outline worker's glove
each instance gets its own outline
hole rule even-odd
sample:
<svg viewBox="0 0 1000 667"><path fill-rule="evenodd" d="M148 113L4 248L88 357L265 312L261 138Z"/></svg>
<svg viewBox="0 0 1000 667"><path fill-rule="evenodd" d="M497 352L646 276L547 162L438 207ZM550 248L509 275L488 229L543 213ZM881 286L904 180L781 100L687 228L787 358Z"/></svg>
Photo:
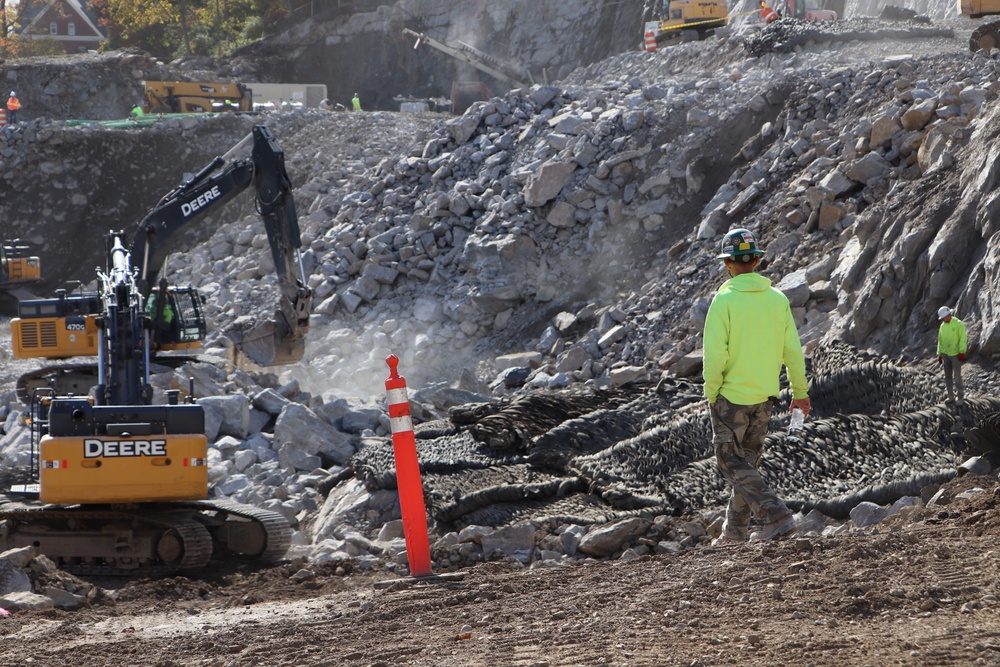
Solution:
<svg viewBox="0 0 1000 667"><path fill-rule="evenodd" d="M965 356L963 353L959 353L957 356L960 361L964 361L965 360Z"/></svg>
<svg viewBox="0 0 1000 667"><path fill-rule="evenodd" d="M937 356L937 362L940 364L944 362L942 362L942 358L939 354L939 356Z"/></svg>

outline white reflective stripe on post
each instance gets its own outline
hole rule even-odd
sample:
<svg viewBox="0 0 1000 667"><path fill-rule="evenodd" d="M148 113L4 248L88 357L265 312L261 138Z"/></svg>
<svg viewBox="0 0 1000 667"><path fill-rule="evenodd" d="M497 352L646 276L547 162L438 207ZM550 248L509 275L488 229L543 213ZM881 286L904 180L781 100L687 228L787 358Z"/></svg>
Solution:
<svg viewBox="0 0 1000 667"><path fill-rule="evenodd" d="M410 416L405 416L403 417L390 418L390 424L392 432L395 433L406 431L413 431L413 425Z"/></svg>
<svg viewBox="0 0 1000 667"><path fill-rule="evenodd" d="M408 403L408 398L406 388L399 388L397 389L391 389L387 390L387 404L393 404Z"/></svg>

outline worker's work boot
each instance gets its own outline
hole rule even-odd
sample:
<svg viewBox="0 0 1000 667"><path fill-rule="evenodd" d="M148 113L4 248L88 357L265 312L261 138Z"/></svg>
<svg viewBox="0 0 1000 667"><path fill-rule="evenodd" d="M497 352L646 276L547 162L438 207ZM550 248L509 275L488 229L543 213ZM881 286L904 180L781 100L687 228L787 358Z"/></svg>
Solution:
<svg viewBox="0 0 1000 667"><path fill-rule="evenodd" d="M748 539L748 530L745 528L736 528L731 526L728 520L723 523L721 535L712 541L712 546L722 546L745 543Z"/></svg>
<svg viewBox="0 0 1000 667"><path fill-rule="evenodd" d="M750 534L750 541L766 541L775 539L779 539L793 535L797 529L796 523L793 515L789 514L776 520L763 525L757 530Z"/></svg>

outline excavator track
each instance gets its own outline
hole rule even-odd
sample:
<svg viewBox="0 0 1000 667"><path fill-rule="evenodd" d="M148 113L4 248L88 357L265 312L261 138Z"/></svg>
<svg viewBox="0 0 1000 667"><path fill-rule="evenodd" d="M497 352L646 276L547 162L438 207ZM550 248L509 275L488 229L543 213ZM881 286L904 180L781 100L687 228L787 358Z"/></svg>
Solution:
<svg viewBox="0 0 1000 667"><path fill-rule="evenodd" d="M970 50L973 52L981 50L989 50L995 48L1000 48L1000 21L985 24L976 29L972 34L970 38Z"/></svg>
<svg viewBox="0 0 1000 667"><path fill-rule="evenodd" d="M30 404L32 394L39 389L51 389L59 396L86 396L92 387L98 384L98 368L96 363L64 364L44 367L20 376L15 387L17 397L23 404ZM198 357L189 355L162 355L155 358L154 363L176 369L185 363L198 361Z"/></svg>
<svg viewBox="0 0 1000 667"><path fill-rule="evenodd" d="M153 577L195 571L204 567L214 558L220 561L236 559L269 562L281 558L290 546L292 530L285 517L272 511L225 501L165 503L121 509L95 509L89 506L0 506L0 549L33 546L57 562L62 569L76 574L137 577Z"/></svg>
<svg viewBox="0 0 1000 667"><path fill-rule="evenodd" d="M21 402L27 405L31 403L31 396L36 389L50 388L54 389L58 395L66 396L71 395L86 396L90 388L97 384L97 364L67 364L46 367L21 375L16 384L16 395Z"/></svg>
<svg viewBox="0 0 1000 667"><path fill-rule="evenodd" d="M253 530L249 540L244 536L237 546L230 540L226 542L228 552L238 557L249 558L258 561L269 562L279 559L284 556L291 544L292 529L287 519L279 513L269 510L225 500L201 501L177 504L203 511L212 511L222 514L227 523L232 524L230 517L238 517L240 522L250 524L260 529Z"/></svg>

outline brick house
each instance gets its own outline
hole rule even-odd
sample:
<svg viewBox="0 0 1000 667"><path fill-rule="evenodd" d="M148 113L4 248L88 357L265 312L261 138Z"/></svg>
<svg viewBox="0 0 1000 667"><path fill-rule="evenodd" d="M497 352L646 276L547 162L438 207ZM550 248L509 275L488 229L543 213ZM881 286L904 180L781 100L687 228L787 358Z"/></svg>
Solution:
<svg viewBox="0 0 1000 667"><path fill-rule="evenodd" d="M48 0L44 2L39 2L27 24L19 33L24 37L34 39L52 39L58 41L65 49L67 53L77 53L98 48L100 42L106 38L96 25L83 6L84 0Z"/></svg>

